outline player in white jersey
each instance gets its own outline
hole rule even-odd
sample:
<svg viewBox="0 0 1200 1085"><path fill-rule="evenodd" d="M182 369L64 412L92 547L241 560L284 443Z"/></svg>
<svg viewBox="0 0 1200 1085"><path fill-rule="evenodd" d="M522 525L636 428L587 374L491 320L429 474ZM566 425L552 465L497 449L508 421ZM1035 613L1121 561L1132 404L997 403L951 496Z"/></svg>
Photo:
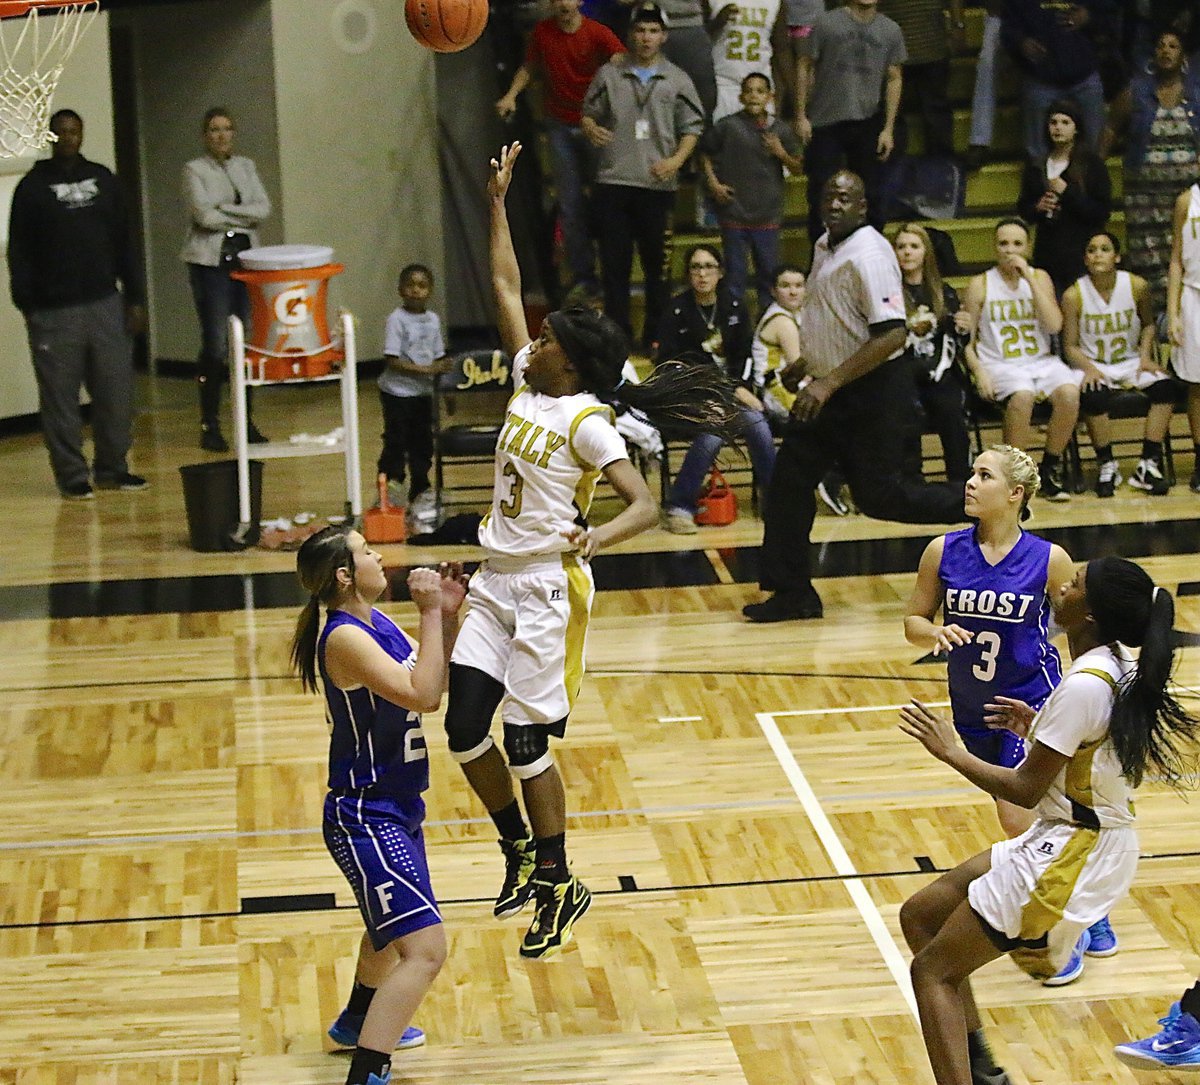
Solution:
<svg viewBox="0 0 1200 1085"><path fill-rule="evenodd" d="M717 102L712 119L713 123L742 109L740 97L743 80L750 74L762 74L771 79L773 60L773 37L786 33L786 13L779 0L718 0L713 4L709 30L713 41L712 52L717 85ZM771 85L779 85L779 80L773 79Z"/></svg>
<svg viewBox="0 0 1200 1085"><path fill-rule="evenodd" d="M780 377L785 368L801 356L800 336L801 312L805 294L805 275L799 267L785 263L774 270L772 281L772 302L763 312L756 326L751 347L752 380L755 390L762 402L764 411L773 427L786 421L796 394L783 387Z"/></svg>
<svg viewBox="0 0 1200 1085"><path fill-rule="evenodd" d="M1131 792L1150 770L1175 787L1182 785L1188 761L1182 749L1200 727L1166 689L1176 656L1171 639L1175 602L1139 566L1122 558L1106 557L1089 562L1060 591L1055 614L1067 635L1073 666L1037 714L1021 702L999 697L989 722L1027 733L1028 755L1016 768L991 765L969 754L958 742L952 724L916 701L902 711L900 729L920 740L929 752L987 793L1035 810L1037 820L1023 836L996 844L919 891L900 909L901 926L913 954L912 979L928 1054L938 1085L961 1085L969 1081L1008 1081L989 1054L969 981L972 972L1005 953L1034 978L1051 979L1088 948L1084 932L1127 893L1139 858ZM1136 663L1125 646L1141 648Z"/></svg>
<svg viewBox="0 0 1200 1085"><path fill-rule="evenodd" d="M661 429L682 436L706 431L736 443L742 415L731 384L713 367L666 361L637 386L620 379L629 344L615 322L583 306L549 314L536 342L529 341L519 275L504 203L521 144L512 144L493 161L488 190L491 212L490 253L502 347L514 356L514 391L496 449L494 497L478 535L487 557L469 585L469 610L451 660L446 728L451 752L498 828L507 872L493 912L499 917L514 915L536 894L536 914L520 948L522 956L536 958L556 954L569 939L574 922L587 910L592 895L568 868L565 846L565 792L550 751L550 737L561 738L583 676L585 636L594 588L588 561L602 548L631 537L658 522L657 506L615 429L613 403L620 399ZM586 519L594 487L602 474L627 506L613 520L592 529ZM499 706L504 729L503 754L490 739L492 719ZM532 834L515 797L511 776L519 779Z"/></svg>
<svg viewBox="0 0 1200 1085"><path fill-rule="evenodd" d="M1033 439L1032 412L1036 400L1049 399L1052 411L1045 438L1040 493L1051 500L1069 500L1062 478L1062 455L1073 435L1078 418L1080 373L1065 365L1052 351L1050 337L1061 331L1062 317L1049 274L1028 264L1029 232L1022 219L1001 219L995 230L996 267L971 279L963 302L974 329L964 355L980 398L1004 404L1003 442L1028 451Z"/></svg>
<svg viewBox="0 0 1200 1085"><path fill-rule="evenodd" d="M1187 410L1193 443L1197 451L1194 470L1189 485L1192 492L1200 493L1200 182L1179 195L1175 203L1173 245L1169 268L1167 301L1169 338L1173 348L1172 365L1176 376L1187 384Z"/></svg>
<svg viewBox="0 0 1200 1085"><path fill-rule="evenodd" d="M1062 344L1065 360L1082 373L1081 405L1099 467L1096 493L1103 498L1111 497L1123 479L1113 453L1109 405L1116 389L1140 390L1149 400L1141 458L1129 482L1132 487L1160 496L1171 488L1163 468L1163 444L1179 388L1158 363L1155 348L1155 325L1149 286L1145 280L1120 269L1120 241L1108 231L1098 231L1088 240L1084 255L1087 273L1065 290L1062 300L1063 322Z"/></svg>

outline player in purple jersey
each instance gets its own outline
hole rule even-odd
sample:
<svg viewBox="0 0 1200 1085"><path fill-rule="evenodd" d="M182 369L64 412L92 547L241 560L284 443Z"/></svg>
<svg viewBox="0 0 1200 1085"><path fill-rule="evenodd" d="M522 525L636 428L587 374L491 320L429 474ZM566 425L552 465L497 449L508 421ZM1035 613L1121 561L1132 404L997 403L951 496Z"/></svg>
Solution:
<svg viewBox="0 0 1200 1085"><path fill-rule="evenodd" d="M447 669L467 584L459 564L411 571L407 586L419 612L420 646L373 605L388 587L381 560L358 532L329 527L307 539L297 555L298 578L311 596L298 619L290 656L305 689L316 691L319 671L331 732L328 787L322 826L327 847L353 889L365 924L350 1002L329 1031L336 1044L355 1048L345 1085L387 1085L393 1049L420 1045L425 1037L408 1023L446 958L446 942L429 876L421 827L425 810L421 795L428 785L428 760L419 713L438 709L447 684ZM320 605L328 608L324 629L320 628Z"/></svg>
<svg viewBox="0 0 1200 1085"><path fill-rule="evenodd" d="M989 726L990 705L999 696L1009 696L1039 708L1061 679L1061 661L1048 636L1050 601L1073 575L1071 559L1062 548L1023 531L1020 525L1039 486L1038 468L1025 452L1001 444L979 454L965 488L965 510L976 526L933 539L923 554L905 622L906 640L918 647L948 654L948 678L953 720L967 750L989 763L1014 768L1026 754L1022 740L1010 731ZM1018 836L1032 824L1032 812L997 798L997 814L1006 836ZM943 625L933 620L941 609Z"/></svg>

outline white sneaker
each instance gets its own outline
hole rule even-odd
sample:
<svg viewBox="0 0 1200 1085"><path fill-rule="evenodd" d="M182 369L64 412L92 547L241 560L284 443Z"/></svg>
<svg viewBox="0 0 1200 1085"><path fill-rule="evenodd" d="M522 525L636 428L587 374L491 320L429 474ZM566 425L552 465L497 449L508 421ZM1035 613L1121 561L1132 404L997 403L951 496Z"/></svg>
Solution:
<svg viewBox="0 0 1200 1085"><path fill-rule="evenodd" d="M669 533L683 535L692 535L698 533L698 528L693 514L686 509L676 508L668 508L663 511L662 525Z"/></svg>
<svg viewBox="0 0 1200 1085"><path fill-rule="evenodd" d="M431 488L423 491L409 502L409 506L417 517L436 515L436 495Z"/></svg>
<svg viewBox="0 0 1200 1085"><path fill-rule="evenodd" d="M1147 492L1153 495L1164 495L1169 492L1170 486L1156 461L1148 458L1140 459L1133 475L1129 480L1129 486Z"/></svg>

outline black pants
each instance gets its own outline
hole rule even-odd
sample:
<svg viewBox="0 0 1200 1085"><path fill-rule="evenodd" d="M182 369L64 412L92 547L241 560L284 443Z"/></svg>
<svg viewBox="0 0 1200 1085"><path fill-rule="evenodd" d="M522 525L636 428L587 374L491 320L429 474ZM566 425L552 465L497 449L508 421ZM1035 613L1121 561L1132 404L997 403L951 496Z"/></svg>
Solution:
<svg viewBox="0 0 1200 1085"><path fill-rule="evenodd" d="M971 456L971 439L968 427L966 389L962 378L952 368L935 383L920 375L916 377L917 394L926 419L927 428L938 435L941 444L948 482L961 488L970 474Z"/></svg>
<svg viewBox="0 0 1200 1085"><path fill-rule="evenodd" d="M962 489L939 483L927 483L906 474L905 465L915 423L911 374L903 359L894 359L835 394L815 420L808 423L791 422L784 434L764 509L764 538L760 558L760 585L768 592L803 591L811 585L811 530L815 514L815 487L833 464L841 467L857 506L864 514L878 519L909 523L955 523L963 521Z"/></svg>
<svg viewBox="0 0 1200 1085"><path fill-rule="evenodd" d="M805 167L808 185L809 218L808 223L810 240L813 244L824 230L820 212L821 191L827 180L844 167L861 176L865 187L870 224L881 230L886 220L880 190L880 163L877 157L877 141L883 126L883 114L879 113L865 120L840 122L832 125L813 128L812 139L805 153Z"/></svg>
<svg viewBox="0 0 1200 1085"><path fill-rule="evenodd" d="M429 474L432 461L432 398L428 396L399 396L380 391L380 397L384 422L383 446L378 462L377 471L386 475L390 481L401 482L406 478L406 463L411 474L408 495L410 500L430 488Z"/></svg>
<svg viewBox="0 0 1200 1085"><path fill-rule="evenodd" d="M676 193L629 186L600 184L593 187L594 217L599 227L599 249L605 312L632 337L630 317L630 278L635 244L642 265L645 287L645 319L642 331L642 343L647 344L656 337L660 318L668 300L665 269L670 216Z"/></svg>
<svg viewBox="0 0 1200 1085"><path fill-rule="evenodd" d="M944 59L923 64L905 65L902 102L897 127L896 154L909 153L909 136L906 115L919 112L924 132L924 153L928 155L953 156L954 152L953 141L953 116L947 96L950 73L949 59Z"/></svg>

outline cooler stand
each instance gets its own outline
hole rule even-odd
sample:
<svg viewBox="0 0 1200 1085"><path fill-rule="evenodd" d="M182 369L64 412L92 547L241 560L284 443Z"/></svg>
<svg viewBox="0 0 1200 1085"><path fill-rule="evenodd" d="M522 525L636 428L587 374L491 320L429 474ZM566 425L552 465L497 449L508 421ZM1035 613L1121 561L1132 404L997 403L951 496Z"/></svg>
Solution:
<svg viewBox="0 0 1200 1085"><path fill-rule="evenodd" d="M267 378L261 364L256 365L255 348L251 347L248 357L243 323L237 315L229 317L229 334L234 447L236 451L239 501L239 526L233 534L234 541L243 542L252 528L249 462L247 388L288 384L340 382L343 437L336 443L273 442L254 446L253 458L257 460L336 454L343 455L346 487L345 514L357 522L362 512L357 400L355 331L351 314L343 310L340 315L340 370L306 375L302 364L291 366L299 374ZM301 363L308 355L289 351L288 362ZM322 344L322 353L328 357L330 344Z"/></svg>

